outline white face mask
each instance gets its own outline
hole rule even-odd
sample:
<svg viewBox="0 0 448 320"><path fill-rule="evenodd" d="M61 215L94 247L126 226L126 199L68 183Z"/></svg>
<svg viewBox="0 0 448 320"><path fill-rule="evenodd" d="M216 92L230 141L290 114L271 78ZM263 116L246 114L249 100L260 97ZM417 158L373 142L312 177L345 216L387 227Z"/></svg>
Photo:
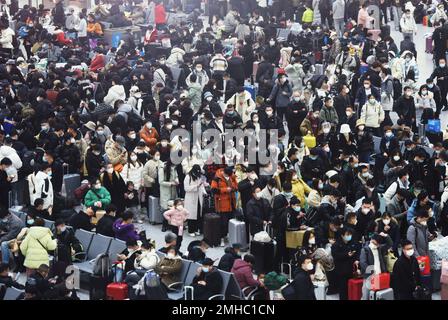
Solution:
<svg viewBox="0 0 448 320"><path fill-rule="evenodd" d="M146 123L146 127L149 129L153 128L152 127L152 123L151 122L147 122L149 123Z"/></svg>
<svg viewBox="0 0 448 320"><path fill-rule="evenodd" d="M391 132L386 132L385 136L388 137L392 137L393 133Z"/></svg>
<svg viewBox="0 0 448 320"><path fill-rule="evenodd" d="M76 142L75 138L71 138L70 141L72 144L76 143Z"/></svg>
<svg viewBox="0 0 448 320"><path fill-rule="evenodd" d="M316 242L315 238L310 238L309 240L309 244L310 244L314 245Z"/></svg>
<svg viewBox="0 0 448 320"><path fill-rule="evenodd" d="M349 117L352 115L352 112L348 111L346 111L346 116Z"/></svg>
<svg viewBox="0 0 448 320"><path fill-rule="evenodd" d="M184 209L183 205L179 205L175 208L180 211Z"/></svg>
<svg viewBox="0 0 448 320"><path fill-rule="evenodd" d="M307 270L309 271L313 270L313 264L312 263L308 263L306 267Z"/></svg>
<svg viewBox="0 0 448 320"><path fill-rule="evenodd" d="M393 156L393 160L395 161L399 161L400 160L400 156L396 155L397 156Z"/></svg>
<svg viewBox="0 0 448 320"><path fill-rule="evenodd" d="M271 40L269 43L271 47L275 45L275 41Z"/></svg>
<svg viewBox="0 0 448 320"><path fill-rule="evenodd" d="M103 135L104 133L104 131L102 130L98 130L97 133L99 135Z"/></svg>
<svg viewBox="0 0 448 320"><path fill-rule="evenodd" d="M330 128L324 128L323 131L325 133L329 133L330 132Z"/></svg>
<svg viewBox="0 0 448 320"><path fill-rule="evenodd" d="M259 199L262 197L262 192L259 192L255 194L256 198Z"/></svg>
<svg viewBox="0 0 448 320"><path fill-rule="evenodd" d="M163 147L167 147L168 143L166 142L161 142L161 146Z"/></svg>
<svg viewBox="0 0 448 320"><path fill-rule="evenodd" d="M330 148L327 146L323 148L324 151L328 153L329 151L330 153Z"/></svg>
<svg viewBox="0 0 448 320"><path fill-rule="evenodd" d="M412 249L408 249L410 250L405 250L404 252L406 256L410 257L414 255L414 250Z"/></svg>
<svg viewBox="0 0 448 320"><path fill-rule="evenodd" d="M174 259L175 257L176 256L172 253L168 253L167 256L168 259Z"/></svg>
<svg viewBox="0 0 448 320"><path fill-rule="evenodd" d="M213 97L210 96L205 99L209 102L213 100Z"/></svg>
<svg viewBox="0 0 448 320"><path fill-rule="evenodd" d="M131 161L135 161L134 162L137 160L137 156L135 155L133 155L130 157Z"/></svg>
<svg viewBox="0 0 448 320"><path fill-rule="evenodd" d="M170 124L165 127L169 130L171 130L173 126L174 125Z"/></svg>
<svg viewBox="0 0 448 320"><path fill-rule="evenodd" d="M101 184L99 183L95 185L95 189L100 189L101 188Z"/></svg>
<svg viewBox="0 0 448 320"><path fill-rule="evenodd" d="M107 168L107 173L111 174L115 171L114 170L113 168L109 168L108 170Z"/></svg>
<svg viewBox="0 0 448 320"><path fill-rule="evenodd" d="M266 115L269 116L271 116L273 113L273 111L266 111Z"/></svg>
<svg viewBox="0 0 448 320"><path fill-rule="evenodd" d="M362 211L363 214L367 215L370 211L370 209L368 208L363 208Z"/></svg>
<svg viewBox="0 0 448 320"><path fill-rule="evenodd" d="M419 223L423 226L427 226L427 221L422 221Z"/></svg>
<svg viewBox="0 0 448 320"><path fill-rule="evenodd" d="M160 159L160 157L161 156L158 155L154 156L154 160L157 161L161 160Z"/></svg>
<svg viewBox="0 0 448 320"><path fill-rule="evenodd" d="M130 139L135 139L136 138L136 134L134 133L130 135L129 136Z"/></svg>
<svg viewBox="0 0 448 320"><path fill-rule="evenodd" d="M390 219L383 219L382 221L384 225L389 225L390 223Z"/></svg>

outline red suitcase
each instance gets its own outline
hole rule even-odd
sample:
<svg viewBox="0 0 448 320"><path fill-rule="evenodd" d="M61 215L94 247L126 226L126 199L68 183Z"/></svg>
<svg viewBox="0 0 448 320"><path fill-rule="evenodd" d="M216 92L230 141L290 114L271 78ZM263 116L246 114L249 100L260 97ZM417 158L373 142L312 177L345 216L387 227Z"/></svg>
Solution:
<svg viewBox="0 0 448 320"><path fill-rule="evenodd" d="M428 53L432 54L433 52L433 47L432 36L427 36L425 39L426 44L425 48L425 52Z"/></svg>
<svg viewBox="0 0 448 320"><path fill-rule="evenodd" d="M128 298L128 285L125 283L121 283L115 282L108 285L106 291L107 299L110 300L124 300Z"/></svg>
<svg viewBox="0 0 448 320"><path fill-rule="evenodd" d="M350 279L348 282L348 299L351 300L361 300L362 296L362 291L363 281L365 281L361 278L359 279Z"/></svg>
<svg viewBox="0 0 448 320"><path fill-rule="evenodd" d="M430 260L428 256L420 256L416 258L419 264L420 270L421 275L429 275L431 274L430 269Z"/></svg>
<svg viewBox="0 0 448 320"><path fill-rule="evenodd" d="M374 291L379 291L384 290L390 288L390 274L388 273L383 273L372 276L370 279L371 279L371 290Z"/></svg>

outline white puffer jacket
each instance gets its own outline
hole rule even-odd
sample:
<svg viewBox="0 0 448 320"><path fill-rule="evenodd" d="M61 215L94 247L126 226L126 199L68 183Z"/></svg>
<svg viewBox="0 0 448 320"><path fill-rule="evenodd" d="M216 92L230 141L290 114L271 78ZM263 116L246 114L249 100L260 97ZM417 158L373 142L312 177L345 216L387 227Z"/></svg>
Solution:
<svg viewBox="0 0 448 320"><path fill-rule="evenodd" d="M42 198L44 201L43 209L47 209L53 205L53 199L54 197L52 184L51 179L47 174L42 171L40 171L36 174L33 173L28 176L28 180L30 199L30 203L34 203L37 198Z"/></svg>
<svg viewBox="0 0 448 320"><path fill-rule="evenodd" d="M120 174L125 182L132 181L134 185L134 189L139 190L142 185L143 171L143 165L137 162L136 164L132 164L126 163L123 168L123 169Z"/></svg>
<svg viewBox="0 0 448 320"><path fill-rule="evenodd" d="M170 55L166 61L166 65L170 67L176 67L180 66L183 62L183 56L184 56L186 52L183 50L179 48L173 48Z"/></svg>
<svg viewBox="0 0 448 320"><path fill-rule="evenodd" d="M9 158L12 162L12 164L17 170L21 168L22 166L22 162L15 149L11 147L7 146L1 146L0 149L0 161L4 158Z"/></svg>
<svg viewBox="0 0 448 320"><path fill-rule="evenodd" d="M13 37L15 34L15 33L11 28L7 28L7 29L1 31L0 40L0 46L5 49L13 49Z"/></svg>
<svg viewBox="0 0 448 320"><path fill-rule="evenodd" d="M105 103L114 107L114 105L117 100L121 100L125 101L126 99L126 95L125 90L123 85L114 85L109 89L107 94L104 98L104 103Z"/></svg>

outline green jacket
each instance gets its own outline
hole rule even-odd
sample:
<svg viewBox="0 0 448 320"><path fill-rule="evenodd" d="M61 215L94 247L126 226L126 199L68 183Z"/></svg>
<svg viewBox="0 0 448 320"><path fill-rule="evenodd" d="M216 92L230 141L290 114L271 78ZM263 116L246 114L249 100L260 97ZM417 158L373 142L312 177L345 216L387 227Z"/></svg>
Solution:
<svg viewBox="0 0 448 320"><path fill-rule="evenodd" d="M85 196L84 201L84 205L87 207L94 207L92 208L97 209L99 208L94 205L97 201L100 201L102 205L101 208L103 211L111 202L111 196L109 192L106 188L102 187L101 188L97 190L93 190L93 189L89 190Z"/></svg>
<svg viewBox="0 0 448 320"><path fill-rule="evenodd" d="M49 256L48 251L56 250L57 244L56 239L52 239L52 233L49 228L36 226L30 228L24 240L20 245L20 249L22 253L25 257L24 266L33 269L37 269L40 265L45 264L49 267Z"/></svg>

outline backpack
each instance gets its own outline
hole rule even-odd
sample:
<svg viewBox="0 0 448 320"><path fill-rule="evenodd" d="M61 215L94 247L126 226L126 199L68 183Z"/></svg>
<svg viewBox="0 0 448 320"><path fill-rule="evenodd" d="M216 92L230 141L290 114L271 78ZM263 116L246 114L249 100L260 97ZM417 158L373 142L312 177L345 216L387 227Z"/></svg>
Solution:
<svg viewBox="0 0 448 320"><path fill-rule="evenodd" d="M402 95L402 85L400 81L397 79L395 78L391 81L393 81L393 99L396 100Z"/></svg>
<svg viewBox="0 0 448 320"><path fill-rule="evenodd" d="M127 118L127 123L128 127L133 129L137 132L140 131L141 128L143 124L142 121L142 119L139 114L136 113L133 108L133 110L127 113L128 119Z"/></svg>
<svg viewBox="0 0 448 320"><path fill-rule="evenodd" d="M22 166L19 170L18 175L19 173L19 179L23 178L21 177L26 177L32 173L33 173L33 169L35 161L34 159L35 159L37 154L33 151L29 150L25 152L21 158L22 162Z"/></svg>
<svg viewBox="0 0 448 320"><path fill-rule="evenodd" d="M167 292L165 288L162 284L160 280L160 276L153 270L148 270L144 277L144 285L145 295L147 300L167 300L168 298Z"/></svg>
<svg viewBox="0 0 448 320"><path fill-rule="evenodd" d="M108 277L110 273L111 266L110 265L109 255L106 253L101 253L94 259L93 274L95 276L104 277Z"/></svg>

